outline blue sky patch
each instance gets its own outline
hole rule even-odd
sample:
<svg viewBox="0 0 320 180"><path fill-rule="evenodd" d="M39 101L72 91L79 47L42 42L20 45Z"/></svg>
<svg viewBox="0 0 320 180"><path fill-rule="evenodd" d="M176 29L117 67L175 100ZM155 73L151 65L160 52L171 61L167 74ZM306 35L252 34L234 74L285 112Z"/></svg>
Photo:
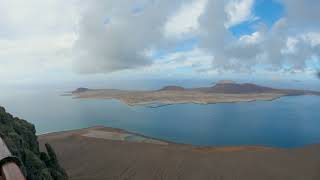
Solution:
<svg viewBox="0 0 320 180"><path fill-rule="evenodd" d="M270 29L272 27L274 23L275 23L284 16L284 8L282 4L273 0L256 0L256 1L254 5L253 12L254 16L260 18L257 20L251 21L247 21L240 24L234 26L230 28L230 31L237 37L239 37L243 35L251 34L256 31L255 29L255 25L259 24L257 23L262 23L266 24Z"/></svg>
<svg viewBox="0 0 320 180"><path fill-rule="evenodd" d="M251 34L254 32L255 32L255 30L254 26L255 22L249 21L242 23L234 26L229 29L232 33L234 36L239 37L244 35Z"/></svg>
<svg viewBox="0 0 320 180"><path fill-rule="evenodd" d="M284 8L282 4L274 0L256 0L254 10L254 14L261 19L261 21L270 27L276 22L284 16Z"/></svg>

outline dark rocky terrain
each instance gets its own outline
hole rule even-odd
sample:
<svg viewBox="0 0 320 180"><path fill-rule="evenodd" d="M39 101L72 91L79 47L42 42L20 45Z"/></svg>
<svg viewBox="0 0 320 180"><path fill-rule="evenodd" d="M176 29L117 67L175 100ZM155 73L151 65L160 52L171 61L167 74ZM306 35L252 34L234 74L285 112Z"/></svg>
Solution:
<svg viewBox="0 0 320 180"><path fill-rule="evenodd" d="M14 117L10 114L2 107L0 107L0 132L3 139L7 145L9 149L13 155L18 157L22 163L21 168L28 180L67 180L68 178L66 173L62 167L60 166L55 153L51 146L49 144L45 144L47 153L40 152L39 148L39 144L37 140L36 131L34 125L24 120Z"/></svg>

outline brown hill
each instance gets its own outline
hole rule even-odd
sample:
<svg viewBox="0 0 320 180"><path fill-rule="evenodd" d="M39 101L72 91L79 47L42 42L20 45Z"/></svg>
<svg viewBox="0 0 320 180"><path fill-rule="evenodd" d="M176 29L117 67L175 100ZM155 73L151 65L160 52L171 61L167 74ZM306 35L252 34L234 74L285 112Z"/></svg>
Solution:
<svg viewBox="0 0 320 180"><path fill-rule="evenodd" d="M203 92L212 93L234 94L244 94L265 93L275 93L284 94L288 96L305 95L320 95L320 92L308 90L285 89L279 89L268 87L258 85L251 83L245 83L241 84L232 82L227 82L223 81L225 82L219 82L215 85L211 87L203 88L197 88L194 90L199 90Z"/></svg>
<svg viewBox="0 0 320 180"><path fill-rule="evenodd" d="M75 90L71 92L73 93L80 93L90 90L87 88L78 88Z"/></svg>
<svg viewBox="0 0 320 180"><path fill-rule="evenodd" d="M159 90L162 91L167 90L174 91L185 90L185 88L178 86L166 86L161 89Z"/></svg>
<svg viewBox="0 0 320 180"><path fill-rule="evenodd" d="M265 93L274 92L275 90L275 89L267 87L261 86L255 84L247 83L243 84L231 83L219 83L214 86L210 88L209 87L209 92L220 93L237 94L256 93Z"/></svg>

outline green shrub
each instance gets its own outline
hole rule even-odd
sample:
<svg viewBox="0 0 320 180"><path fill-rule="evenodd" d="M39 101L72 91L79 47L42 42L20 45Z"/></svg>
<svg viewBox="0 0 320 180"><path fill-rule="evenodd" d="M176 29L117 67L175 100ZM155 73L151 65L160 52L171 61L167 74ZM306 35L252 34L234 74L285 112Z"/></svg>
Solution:
<svg viewBox="0 0 320 180"><path fill-rule="evenodd" d="M65 171L60 165L53 149L49 144L46 144L46 147L48 154L39 151L39 144L37 140L36 131L34 125L24 120L17 118L13 117L11 114L7 113L3 107L0 107L0 133L3 139L6 143L9 149L13 155L18 157L21 160L22 164L21 168L28 180L67 180L68 177Z"/></svg>

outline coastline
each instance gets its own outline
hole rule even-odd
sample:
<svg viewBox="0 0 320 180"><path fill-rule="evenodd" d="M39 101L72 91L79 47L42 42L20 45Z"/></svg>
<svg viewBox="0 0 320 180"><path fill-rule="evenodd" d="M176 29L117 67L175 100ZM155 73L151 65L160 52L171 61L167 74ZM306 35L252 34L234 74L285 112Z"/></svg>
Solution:
<svg viewBox="0 0 320 180"><path fill-rule="evenodd" d="M278 179L304 179L307 177L315 177L319 178L320 145L310 145L302 147L289 149L258 146L239 146L217 147L197 147L190 145L167 142L167 144L159 143L156 141L146 141L140 142L139 138L132 141L125 138L122 134L147 137L137 133L133 133L123 130L97 126L90 128L86 128L78 130L51 133L39 136L40 147L43 149L45 143L50 143L56 151L59 160L65 168L71 180L83 180L120 179L141 180L181 179L185 180L204 179L222 179L231 180L236 179L240 180L257 179L261 180ZM113 133L104 133L109 131ZM116 140L110 138L116 138Z"/></svg>
<svg viewBox="0 0 320 180"><path fill-rule="evenodd" d="M259 102L263 102L274 101L283 97L290 97L290 95L286 95L275 97L271 99L266 99L262 100L258 99L246 101L242 101L216 102L209 103L205 102L180 102L164 103L164 104L157 102L152 102L134 103L128 103L125 101L121 99L113 98L109 98L81 97L76 97L73 95L67 95L72 97L72 99L79 99L86 100L84 99L95 100L112 100L117 101L125 105L132 107L139 107L155 108L159 108L167 106L176 105L192 104L199 105L205 105L224 104L231 104L242 103ZM314 95L298 95L301 96L316 96ZM154 104L158 104L159 105L154 105Z"/></svg>
<svg viewBox="0 0 320 180"><path fill-rule="evenodd" d="M148 101L140 100L142 101L132 102L120 97L109 97L89 96L83 96L80 94L74 94L70 96L74 99L86 99L107 100L116 100L120 102L129 106L143 106L153 108L157 108L158 106L153 107L149 107L155 104L159 104L159 106L159 107L172 105L181 104L189 104L208 105L212 104L233 103L244 103L248 102L248 103L252 102L261 101L273 101L282 97L289 96L291 95L277 94L267 94L268 95L266 96L271 95L268 97L252 97L240 99L237 97L233 99L229 99L209 101L186 100L178 101L162 100ZM218 95L220 94L216 94L214 95ZM263 94L261 95L267 95ZM298 95L301 96L303 95Z"/></svg>
<svg viewBox="0 0 320 180"><path fill-rule="evenodd" d="M87 132L92 131L98 131L113 132L121 134L126 134L130 135L144 138L150 140L158 141L166 144L167 145L172 145L188 147L196 149L200 151L203 149L209 151L221 151L221 152L225 150L228 151L228 149L249 150L288 150L301 149L306 148L310 146L315 146L319 145L320 147L320 144L309 144L298 147L287 147L289 148L271 146L259 145L254 145L220 146L207 146L188 144L180 143L168 140L166 140L159 138L148 136L141 133L129 131L124 129L118 128L108 127L100 125L96 125L98 126L95 126L84 128L68 130L53 132L46 133L37 135L39 138L45 139L47 137L61 136L68 137L66 136L81 135L85 135ZM107 138L102 137L86 136L87 137L99 139L109 140L114 141L122 141L131 143L136 141L116 140L112 139L107 137Z"/></svg>
<svg viewBox="0 0 320 180"><path fill-rule="evenodd" d="M265 101L271 101L279 98L285 96L315 95L320 96L320 92L307 90L285 89L278 89L247 83L241 84L230 81L221 81L210 87L186 88L178 86L167 86L157 90L147 90L143 91L133 90L107 89L97 89L79 88L71 92L72 98L91 99L116 99L130 106L136 106L140 105L143 106L158 107L175 104L185 104L189 103L198 104L204 104L231 103L242 102Z"/></svg>

